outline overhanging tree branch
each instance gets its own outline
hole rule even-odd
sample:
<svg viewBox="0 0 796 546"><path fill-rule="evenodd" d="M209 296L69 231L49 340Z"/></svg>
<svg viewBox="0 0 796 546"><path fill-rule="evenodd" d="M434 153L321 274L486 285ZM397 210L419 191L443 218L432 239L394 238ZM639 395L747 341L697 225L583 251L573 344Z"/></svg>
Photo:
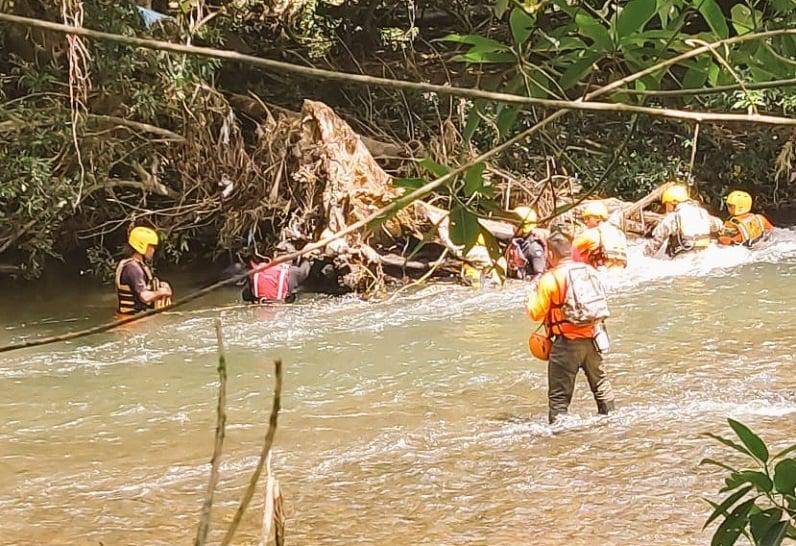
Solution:
<svg viewBox="0 0 796 546"><path fill-rule="evenodd" d="M254 273L263 271L279 264L285 263L325 247L330 243L362 229L370 227L396 213L411 203L422 198L461 175L478 163L485 162L534 134L552 122L565 116L571 110L561 109L546 117L530 128L523 131L507 141L481 154L473 160L454 169L442 176L399 198L369 215L324 239L308 244L301 250L280 256L267 263L196 291L174 302L171 306L151 310L83 330L60 335L13 343L0 347L0 353L72 340L108 331L123 325L137 322L158 314L183 306L225 286L232 285ZM628 76L588 93L576 102L582 102L598 97L649 74L705 52L712 47L727 43L736 43L755 38L759 39L784 34L796 34L796 29L786 29L778 31L744 35L712 43L660 62L653 66ZM0 14L0 20L24 24L31 22L39 28L58 27L57 32L80 33L87 30ZM136 42L141 39L105 34L112 39L123 38ZM313 71L318 70L286 65L293 68L300 68ZM160 42L170 47L178 45ZM250 58L259 61L265 61L254 57ZM385 82L394 81L376 78ZM344 75L355 77L359 75ZM191 51L177 51L187 53Z"/></svg>
<svg viewBox="0 0 796 546"><path fill-rule="evenodd" d="M796 125L796 119L772 116L733 114L717 114L646 107L617 103L588 102L593 93L575 101L544 99L511 94L386 78L314 68L244 54L233 51L202 47L116 34L7 14L0 14L0 21L56 32L125 44L131 46L220 59L246 63L275 71L292 73L311 78L350 82L362 85L370 85L486 100L518 105L536 106L554 109L630 113L634 113L700 122L740 122L779 125ZM743 35L706 45L644 70L638 74L612 83L602 94L623 86L631 81L676 63L709 51L717 46L787 34L796 35L796 28Z"/></svg>

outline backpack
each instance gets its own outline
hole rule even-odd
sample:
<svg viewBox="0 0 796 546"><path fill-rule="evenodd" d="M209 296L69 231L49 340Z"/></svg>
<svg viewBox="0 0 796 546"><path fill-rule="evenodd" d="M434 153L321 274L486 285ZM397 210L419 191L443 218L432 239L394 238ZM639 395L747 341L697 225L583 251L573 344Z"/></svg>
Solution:
<svg viewBox="0 0 796 546"><path fill-rule="evenodd" d="M509 243L506 249L505 256L509 272L519 276L523 276L525 272L528 262L521 246L522 239L518 238L514 238Z"/></svg>
<svg viewBox="0 0 796 546"><path fill-rule="evenodd" d="M576 325L588 325L601 321L610 316L604 287L595 269L585 264L578 264L568 268L566 273L567 287L561 309L566 321Z"/></svg>

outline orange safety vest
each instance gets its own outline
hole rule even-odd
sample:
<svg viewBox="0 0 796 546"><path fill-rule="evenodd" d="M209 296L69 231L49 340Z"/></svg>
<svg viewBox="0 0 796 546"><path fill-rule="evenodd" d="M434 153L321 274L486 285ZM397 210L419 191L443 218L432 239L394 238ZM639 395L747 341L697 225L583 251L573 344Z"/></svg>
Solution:
<svg viewBox="0 0 796 546"><path fill-rule="evenodd" d="M627 241L622 232L617 228L605 222L592 229L596 232L598 238L597 242L598 246L595 250L586 250L581 253L582 260L594 267L604 266L609 267L626 267L627 263Z"/></svg>
<svg viewBox="0 0 796 546"><path fill-rule="evenodd" d="M116 269L115 280L118 301L117 312L124 315L134 314L155 307L151 304L146 304L138 299L130 286L122 283L121 278L125 267L129 264L133 263L143 270L148 288L152 289L154 277L151 270L147 265L131 257L120 261Z"/></svg>
<svg viewBox="0 0 796 546"><path fill-rule="evenodd" d="M720 243L726 245L744 245L750 247L764 238L769 230L767 226L768 222L763 216L752 213L748 213L744 215L730 218L725 222L723 231L719 238Z"/></svg>
<svg viewBox="0 0 796 546"><path fill-rule="evenodd" d="M562 309L565 299L568 286L567 281L567 274L570 267L579 265L575 262L566 262L549 271L555 281L556 287L555 291L550 294L550 309L544 321L546 329L549 335L554 336L562 336L569 339L590 339L594 337L595 333L595 329L594 325L576 325L566 320Z"/></svg>

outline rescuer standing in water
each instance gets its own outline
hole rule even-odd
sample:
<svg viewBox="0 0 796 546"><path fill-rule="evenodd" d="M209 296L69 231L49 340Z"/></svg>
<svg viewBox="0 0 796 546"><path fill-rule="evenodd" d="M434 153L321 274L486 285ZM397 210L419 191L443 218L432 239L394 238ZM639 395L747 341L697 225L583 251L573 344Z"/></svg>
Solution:
<svg viewBox="0 0 796 546"><path fill-rule="evenodd" d="M609 351L609 340L603 322L609 315L608 306L604 288L595 269L588 264L573 262L572 257L572 247L569 238L560 233L555 233L548 240L547 246L552 269L543 274L528 297L527 306L528 314L533 321L542 321L547 334L534 333L529 340L530 351L538 358L548 361L548 395L550 423L554 423L560 415L567 413L572 397L578 370L583 369L596 402L599 414L607 414L614 410L614 395L603 364L603 355Z"/></svg>
<svg viewBox="0 0 796 546"><path fill-rule="evenodd" d="M538 227L538 217L536 211L530 207L520 206L511 211L520 219L520 225L516 232L515 236L509 243L506 249L505 256L507 267L507 276L520 279L534 280L547 269L547 257L546 240L549 235L548 231Z"/></svg>
<svg viewBox="0 0 796 546"><path fill-rule="evenodd" d="M722 227L722 221L712 216L701 206L689 197L688 188L680 183L666 189L661 196L661 202L665 206L666 214L653 232L652 237L645 250L645 254L652 256L658 256L665 252L670 258L682 253L706 249L709 246L712 234L716 234Z"/></svg>
<svg viewBox="0 0 796 546"><path fill-rule="evenodd" d="M773 230L773 225L764 215L751 212L752 204L752 196L744 191L733 191L728 196L726 200L727 209L731 217L725 221L724 225L718 236L718 243L724 245L742 245L750 247L767 239Z"/></svg>
<svg viewBox="0 0 796 546"><path fill-rule="evenodd" d="M587 263L594 267L623 268L627 266L627 239L623 231L608 221L609 214L605 204L599 201L594 201L585 205L581 214L587 229L575 238L573 245L573 258L577 261Z"/></svg>
<svg viewBox="0 0 796 546"><path fill-rule="evenodd" d="M116 269L115 282L118 302L117 313L121 315L130 315L150 309L164 307L171 304L172 290L169 284L155 277L148 263L152 261L159 239L155 230L147 227L139 226L133 228L128 235L128 243L132 250L131 256L120 261Z"/></svg>
<svg viewBox="0 0 796 546"><path fill-rule="evenodd" d="M243 300L250 303L292 303L295 299L300 287L309 277L312 263L306 259L298 267L288 263L277 264L249 274L246 285L243 289L241 295ZM257 260L256 255L250 262L251 269L255 269L261 266L264 262Z"/></svg>

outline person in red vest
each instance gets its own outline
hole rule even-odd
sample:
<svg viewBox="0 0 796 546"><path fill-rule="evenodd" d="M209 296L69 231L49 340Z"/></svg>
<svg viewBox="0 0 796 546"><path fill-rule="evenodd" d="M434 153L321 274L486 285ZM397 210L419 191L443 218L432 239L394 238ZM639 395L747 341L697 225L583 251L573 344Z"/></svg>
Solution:
<svg viewBox="0 0 796 546"><path fill-rule="evenodd" d="M290 303L294 301L301 286L309 277L311 268L311 261L303 261L298 267L289 263L281 263L250 274L241 295L243 300L250 303L271 303L275 302ZM263 262L252 260L250 264L251 270L260 267Z"/></svg>

